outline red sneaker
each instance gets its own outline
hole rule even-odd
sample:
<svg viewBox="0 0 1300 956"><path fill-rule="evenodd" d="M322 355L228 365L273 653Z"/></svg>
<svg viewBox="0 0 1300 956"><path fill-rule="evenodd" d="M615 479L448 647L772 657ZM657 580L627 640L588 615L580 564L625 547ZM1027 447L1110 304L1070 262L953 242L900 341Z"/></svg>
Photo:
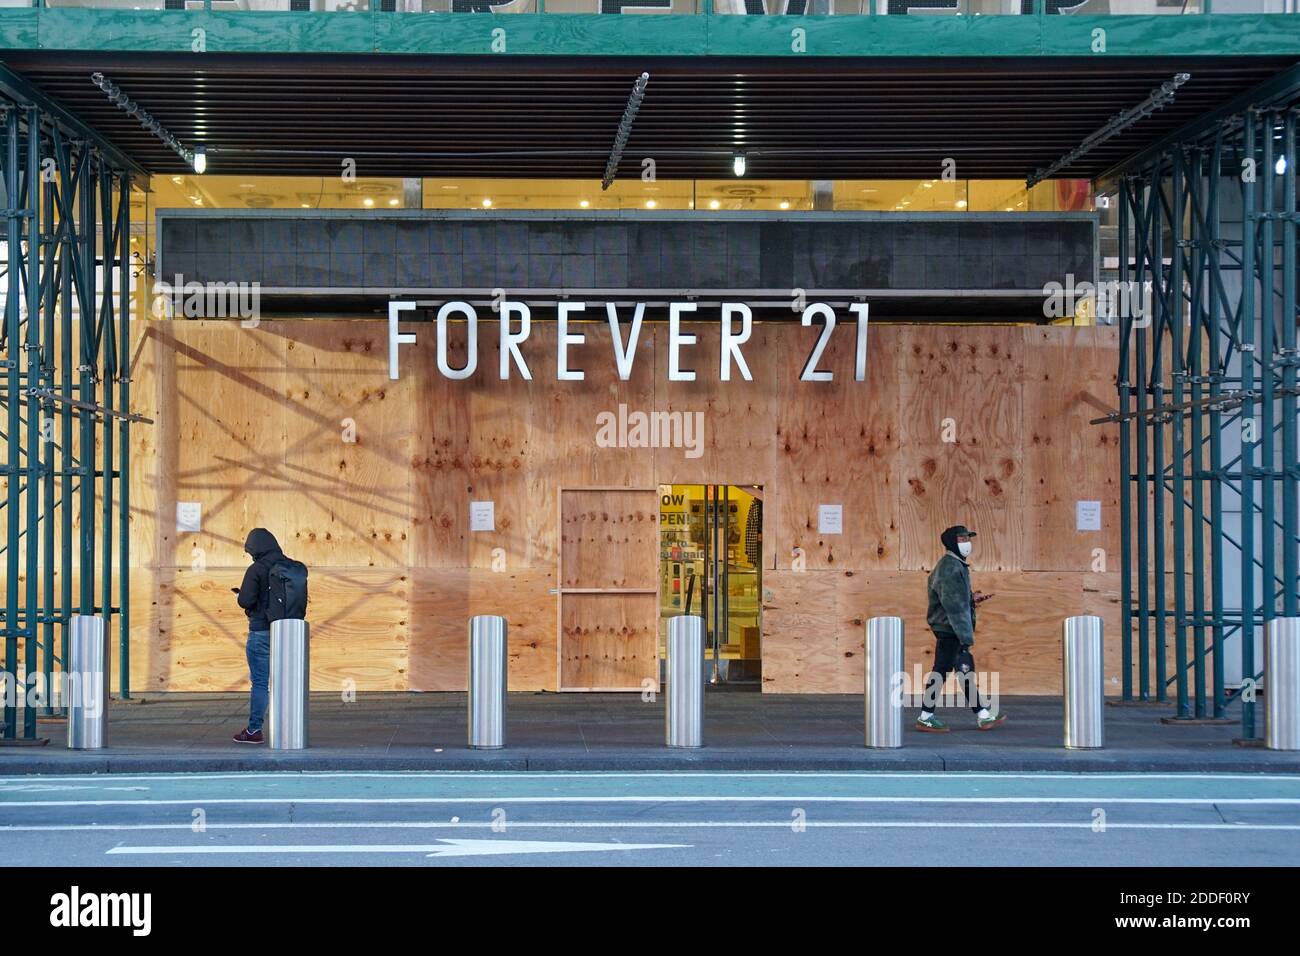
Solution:
<svg viewBox="0 0 1300 956"><path fill-rule="evenodd" d="M246 728L233 736L233 740L238 743L249 744L260 744L264 743L263 731L252 733Z"/></svg>

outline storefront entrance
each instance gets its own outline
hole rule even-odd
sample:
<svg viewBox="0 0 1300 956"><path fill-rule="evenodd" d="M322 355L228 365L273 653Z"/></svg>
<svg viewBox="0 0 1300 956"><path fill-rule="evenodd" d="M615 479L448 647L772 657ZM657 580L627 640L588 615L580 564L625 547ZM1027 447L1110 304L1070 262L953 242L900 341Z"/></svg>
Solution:
<svg viewBox="0 0 1300 956"><path fill-rule="evenodd" d="M763 492L759 486L673 484L660 486L660 584L659 659L664 661L668 619L681 614L699 615L704 619L707 668L710 684L761 687L761 627Z"/></svg>

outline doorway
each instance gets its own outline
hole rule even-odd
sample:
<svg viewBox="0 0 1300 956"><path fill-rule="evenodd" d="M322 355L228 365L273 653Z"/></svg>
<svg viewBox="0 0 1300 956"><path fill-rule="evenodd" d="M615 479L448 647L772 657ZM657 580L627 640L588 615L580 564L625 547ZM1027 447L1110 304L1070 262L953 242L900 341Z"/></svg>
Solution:
<svg viewBox="0 0 1300 956"><path fill-rule="evenodd" d="M763 487L748 485L674 484L660 486L660 582L659 661L665 660L668 620L682 614L700 616L704 620L706 668L710 685L757 689L761 688L761 625L763 502Z"/></svg>

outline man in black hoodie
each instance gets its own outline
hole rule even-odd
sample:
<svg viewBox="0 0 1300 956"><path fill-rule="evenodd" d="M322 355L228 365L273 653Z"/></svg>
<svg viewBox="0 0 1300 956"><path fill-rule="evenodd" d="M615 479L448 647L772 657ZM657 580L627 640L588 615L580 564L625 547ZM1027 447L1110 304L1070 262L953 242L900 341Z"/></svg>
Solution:
<svg viewBox="0 0 1300 956"><path fill-rule="evenodd" d="M252 687L250 698L250 713L247 727L232 738L238 743L259 744L264 742L263 725L268 703L269 656L270 644L268 609L270 593L269 571L284 556L274 535L265 528L255 528L247 536L244 549L254 561L245 572L241 586L235 590L239 606L244 609L249 621L249 631L246 649Z"/></svg>
<svg viewBox="0 0 1300 956"><path fill-rule="evenodd" d="M960 525L948 528L940 535L945 551L928 577L928 602L927 621L936 637L935 661L924 690L921 713L915 725L916 729L928 732L948 732L948 727L934 715L939 693L948 673L957 669L964 694L975 712L979 730L990 730L1005 721L1005 714L991 714L979 694L974 663L970 650L974 642L975 606L993 595L973 593L967 559L972 550L976 533Z"/></svg>

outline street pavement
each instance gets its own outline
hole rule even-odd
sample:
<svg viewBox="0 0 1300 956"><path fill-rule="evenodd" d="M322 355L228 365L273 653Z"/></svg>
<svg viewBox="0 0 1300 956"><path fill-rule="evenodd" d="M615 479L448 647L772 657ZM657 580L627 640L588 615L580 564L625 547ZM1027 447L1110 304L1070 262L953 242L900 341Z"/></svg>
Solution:
<svg viewBox="0 0 1300 956"><path fill-rule="evenodd" d="M1260 865L1300 865L1300 775L1175 773L948 773L793 772L288 772L0 776L0 846L7 866L394 866L525 865L561 866L999 866L1217 866L1232 858Z"/></svg>

